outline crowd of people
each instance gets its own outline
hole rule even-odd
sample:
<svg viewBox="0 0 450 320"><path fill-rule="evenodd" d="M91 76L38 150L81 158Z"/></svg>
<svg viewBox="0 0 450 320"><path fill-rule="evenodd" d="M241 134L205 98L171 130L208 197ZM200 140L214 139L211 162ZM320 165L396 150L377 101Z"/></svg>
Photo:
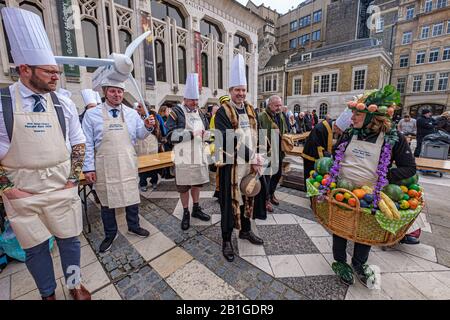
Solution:
<svg viewBox="0 0 450 320"><path fill-rule="evenodd" d="M66 283L73 298L77 300L90 300L91 295L81 282L80 267L80 236L83 224L77 185L82 172L101 207L104 237L98 249L100 253L109 251L118 235L115 209L125 208L128 232L138 237L148 237L151 232L141 227L139 219L140 193L148 191L149 181L153 189L157 188L160 177L174 180L183 208L180 230L189 230L192 218L208 221L212 218L200 206L200 189L210 182L210 170L215 171L216 191L221 213L222 252L227 261L234 261L235 253L231 239L234 228L239 230L239 237L255 245L263 245L265 241L252 231L251 219L263 219L280 203L275 193L280 180L285 152L281 146L284 134L310 132L303 154L305 175L312 169L316 159L333 153L333 140L345 141L355 147L369 149L374 143L381 150L382 139L390 127L385 118L347 109L335 121L329 116L319 120L316 110L294 113L284 106L279 96L270 97L265 108L259 111L246 100L247 84L244 57L239 54L234 57L231 66L227 96L220 97L220 104L207 106L205 111L199 108L198 74L188 74L183 100L175 105L161 105L157 111L149 103L126 106L124 99L126 87L123 82L107 78L101 84L102 98L91 89L82 90L84 109L81 115L70 98L56 91L60 72L41 21L33 13L15 8L2 9L6 31L11 43L11 51L20 79L9 87L1 90L0 111L0 187L7 216L18 239L26 254L26 264L44 300L55 300L56 284L48 239L54 236L58 245ZM449 131L449 114L445 112L436 123L429 110L424 110L417 122L407 116L398 124L399 132L416 135L419 150L424 137L438 127ZM175 171L161 170L138 174L137 156L173 150ZM402 179L415 173L414 159L408 151L409 147L403 138L394 145L396 166L389 171L393 179ZM352 168L359 167L369 168L365 179L372 181L378 160L377 154L368 152L372 156L362 160L348 155L343 164L345 174L352 176ZM334 269L345 282L352 282L344 264L346 240L335 236L333 240L333 252L336 262ZM356 245L353 260L359 280L367 281L366 261L371 247ZM353 124L356 134L349 137L347 129ZM259 129L267 129L267 136L259 137ZM18 25L29 32L14 32ZM77 277L73 277L73 270L78 270ZM259 183L260 189L253 187Z"/></svg>

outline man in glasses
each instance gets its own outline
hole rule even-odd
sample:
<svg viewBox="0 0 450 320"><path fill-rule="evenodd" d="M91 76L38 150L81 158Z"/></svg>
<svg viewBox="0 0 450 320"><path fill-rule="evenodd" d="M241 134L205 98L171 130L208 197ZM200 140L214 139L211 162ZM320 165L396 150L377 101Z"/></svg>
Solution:
<svg viewBox="0 0 450 320"><path fill-rule="evenodd" d="M43 300L55 300L56 283L53 264L49 248L49 238L55 236L59 250L61 262L68 289L74 300L91 300L91 295L81 283L80 266L80 242L78 237L82 230L81 202L78 193L77 185L85 156L85 138L78 119L78 114L75 104L68 98L55 92L60 73L40 18L31 12L15 8L3 8L2 14L6 32L10 41L12 55L19 74L19 81L0 91L0 189L8 218L19 242L26 254L26 266L34 279Z"/></svg>

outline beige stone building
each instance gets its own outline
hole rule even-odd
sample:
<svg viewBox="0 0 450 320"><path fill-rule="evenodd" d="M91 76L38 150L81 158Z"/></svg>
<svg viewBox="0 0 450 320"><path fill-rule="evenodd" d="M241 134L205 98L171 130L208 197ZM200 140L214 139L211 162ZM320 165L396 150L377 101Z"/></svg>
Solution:
<svg viewBox="0 0 450 320"><path fill-rule="evenodd" d="M450 1L444 0L423 0L417 1L401 0L399 8L399 20L397 26L397 33L395 41L395 53L392 82L402 94L403 113L410 113L415 117L424 108L429 108L436 115L450 109L450 88L449 84L450 66Z"/></svg>
<svg viewBox="0 0 450 320"><path fill-rule="evenodd" d="M375 39L360 39L335 45L326 46L309 52L296 54L292 57L287 65L286 71L288 75L287 80L287 104L290 110L295 112L316 110L320 118L324 118L327 113L336 118L343 111L348 101L367 90L379 88L389 83L392 59L381 44Z"/></svg>
<svg viewBox="0 0 450 320"><path fill-rule="evenodd" d="M247 66L248 82L248 100L256 105L258 56L257 44L258 40L257 31L265 24L263 19L235 0L214 1L216 0L62 0L55 1L47 0L0 0L0 8L7 6L17 6L34 12L42 17L52 46L56 55L66 55L68 50L78 56L85 57L106 58L112 52L123 53L130 42L142 33L141 20L142 12L152 16L153 43L151 51L154 58L154 68L150 75L145 73L144 50L141 45L133 57L135 66L134 75L146 98L150 103L158 107L165 103L174 103L182 101L186 74L191 72L202 71L202 86L200 106L218 102L220 96L228 93L229 68L233 57L239 52L243 54ZM66 71L61 80L61 86L73 92L72 98L81 109L83 105L79 90L92 86L92 69L82 67L78 70L72 67L71 72ZM12 62L8 54L7 42L4 36L2 24L0 22L0 86L7 86L16 79ZM62 3L71 9L70 19L75 29L69 48L62 40L63 25L60 20L61 13L58 8ZM128 102L136 101L138 94L128 85L129 93L125 96ZM148 76L154 79L154 85L148 85ZM194 48L200 48L197 60ZM197 43L193 38L197 34Z"/></svg>

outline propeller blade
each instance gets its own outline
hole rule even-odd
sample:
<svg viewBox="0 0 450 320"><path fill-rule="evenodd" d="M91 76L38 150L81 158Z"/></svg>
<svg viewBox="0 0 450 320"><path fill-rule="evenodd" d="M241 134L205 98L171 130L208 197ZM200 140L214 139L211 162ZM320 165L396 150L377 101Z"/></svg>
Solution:
<svg viewBox="0 0 450 320"><path fill-rule="evenodd" d="M134 40L126 49L125 54L127 57L131 58L131 57L136 49L145 39L151 35L152 31L147 31Z"/></svg>
<svg viewBox="0 0 450 320"><path fill-rule="evenodd" d="M140 90L138 85L136 81L132 75L130 73L129 77L129 81L130 80L132 84L135 88L139 96L140 101L144 107L145 112L146 114L146 118L150 117L146 106L145 105L145 101Z"/></svg>
<svg viewBox="0 0 450 320"><path fill-rule="evenodd" d="M60 56L59 56L55 56L56 61L58 64L73 65L89 67L100 67L105 66L114 65L114 60L110 59L87 58L80 57Z"/></svg>

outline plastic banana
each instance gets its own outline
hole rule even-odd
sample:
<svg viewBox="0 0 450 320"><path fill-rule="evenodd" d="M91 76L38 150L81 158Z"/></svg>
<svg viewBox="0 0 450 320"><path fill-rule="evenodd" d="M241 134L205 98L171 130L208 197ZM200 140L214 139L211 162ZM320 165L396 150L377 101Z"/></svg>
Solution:
<svg viewBox="0 0 450 320"><path fill-rule="evenodd" d="M399 212L395 204L392 199L389 198L385 193L381 192L380 193L382 200L384 200L386 204L390 210L395 220L400 220L401 217Z"/></svg>
<svg viewBox="0 0 450 320"><path fill-rule="evenodd" d="M393 215L391 211L384 200L380 200L378 203L378 206L383 214L389 219L393 219Z"/></svg>

